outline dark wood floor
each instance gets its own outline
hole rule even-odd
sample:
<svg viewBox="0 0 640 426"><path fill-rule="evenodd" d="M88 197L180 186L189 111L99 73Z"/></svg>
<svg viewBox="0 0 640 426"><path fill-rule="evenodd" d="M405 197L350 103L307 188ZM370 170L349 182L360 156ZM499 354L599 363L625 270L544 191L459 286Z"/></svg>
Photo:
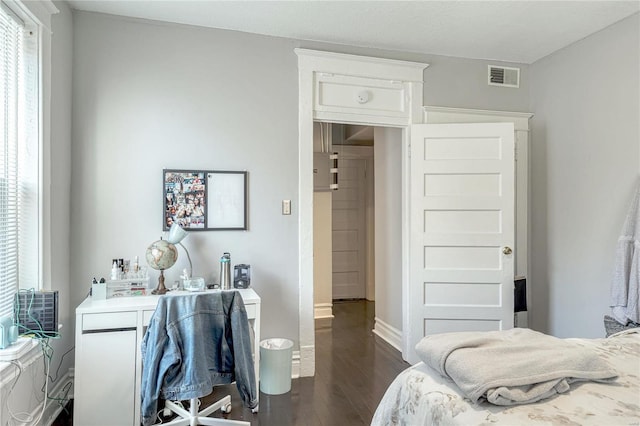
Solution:
<svg viewBox="0 0 640 426"><path fill-rule="evenodd" d="M334 320L316 320L316 373L314 377L293 379L291 391L283 395L272 395L260 394L260 413L254 414L243 407L235 385L216 387L214 393L205 399L205 404L227 394L231 394L233 411L224 417L240 420L251 420L251 425L274 426L318 426L369 425L375 409L386 389L396 375L410 365L403 361L399 352L373 334L374 303L364 301L334 302ZM222 417L219 411L211 416ZM60 426L71 423L56 423Z"/></svg>

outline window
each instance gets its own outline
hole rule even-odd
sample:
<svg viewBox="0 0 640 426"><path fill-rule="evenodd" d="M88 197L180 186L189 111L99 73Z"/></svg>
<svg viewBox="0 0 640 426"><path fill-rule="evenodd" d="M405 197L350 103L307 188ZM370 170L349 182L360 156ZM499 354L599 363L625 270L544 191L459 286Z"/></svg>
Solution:
<svg viewBox="0 0 640 426"><path fill-rule="evenodd" d="M11 3L15 10L2 1L0 11L0 118L2 123L0 147L0 316L12 315L13 296L19 288L39 288L40 260L40 233L39 154L40 148L39 137L38 30L25 12L15 7L18 3Z"/></svg>

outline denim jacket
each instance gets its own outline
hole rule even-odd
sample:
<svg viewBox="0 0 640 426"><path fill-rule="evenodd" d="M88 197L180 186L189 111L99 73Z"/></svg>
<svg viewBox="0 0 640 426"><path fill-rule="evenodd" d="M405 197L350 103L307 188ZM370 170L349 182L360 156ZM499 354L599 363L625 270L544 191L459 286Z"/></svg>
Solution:
<svg viewBox="0 0 640 426"><path fill-rule="evenodd" d="M141 387L141 409L142 425L147 426L153 424L156 418L157 401L160 396L169 400L184 400L201 397L210 394L214 385L228 384L235 381L245 406L254 409L258 404L254 366L251 348L251 336L245 307L240 293L236 291L216 291L183 295L166 295L161 297L143 339L141 347L143 365Z"/></svg>

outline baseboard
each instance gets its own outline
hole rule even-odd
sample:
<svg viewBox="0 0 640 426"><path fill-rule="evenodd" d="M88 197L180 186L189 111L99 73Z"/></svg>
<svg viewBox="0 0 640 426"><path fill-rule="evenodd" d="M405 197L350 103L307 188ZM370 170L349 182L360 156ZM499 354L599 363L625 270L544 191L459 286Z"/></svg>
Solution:
<svg viewBox="0 0 640 426"><path fill-rule="evenodd" d="M293 351L292 356L292 378L299 378L300 376L300 351Z"/></svg>
<svg viewBox="0 0 640 426"><path fill-rule="evenodd" d="M514 327L523 328L528 328L528 312L526 311L522 311L514 314Z"/></svg>
<svg viewBox="0 0 640 426"><path fill-rule="evenodd" d="M373 333L377 335L396 349L402 353L402 331L399 330L393 327L376 317L375 318L375 323Z"/></svg>
<svg viewBox="0 0 640 426"><path fill-rule="evenodd" d="M299 353L299 377L310 377L314 375L315 371L315 345L311 345L307 346L301 346Z"/></svg>
<svg viewBox="0 0 640 426"><path fill-rule="evenodd" d="M318 303L314 305L314 319L316 319L333 318L334 316L332 313L332 308L333 304L331 303Z"/></svg>
<svg viewBox="0 0 640 426"><path fill-rule="evenodd" d="M62 411L67 402L72 398L73 394L74 373L73 369L69 369L63 376L58 379L54 387L48 391L50 397L46 407L40 424L48 426L52 425L58 416ZM34 418L38 416L41 409L41 406L37 410L31 413Z"/></svg>
<svg viewBox="0 0 640 426"><path fill-rule="evenodd" d="M64 406L68 400L73 398L74 369L70 368L68 372L61 378L50 394L54 398L62 399L63 401L50 400L43 416L44 421L41 423L46 426L51 426L62 411ZM300 351L293 351L292 356L292 379L296 379L300 377L301 358ZM39 414L39 409L30 414L35 417ZM70 388L64 387L70 382Z"/></svg>

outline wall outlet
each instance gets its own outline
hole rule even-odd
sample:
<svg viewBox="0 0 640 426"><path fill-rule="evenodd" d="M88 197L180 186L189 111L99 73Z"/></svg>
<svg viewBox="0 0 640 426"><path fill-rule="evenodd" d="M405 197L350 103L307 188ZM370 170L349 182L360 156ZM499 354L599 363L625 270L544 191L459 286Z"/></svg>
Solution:
<svg viewBox="0 0 640 426"><path fill-rule="evenodd" d="M291 215L291 200L283 200L282 203L282 214L285 215Z"/></svg>

